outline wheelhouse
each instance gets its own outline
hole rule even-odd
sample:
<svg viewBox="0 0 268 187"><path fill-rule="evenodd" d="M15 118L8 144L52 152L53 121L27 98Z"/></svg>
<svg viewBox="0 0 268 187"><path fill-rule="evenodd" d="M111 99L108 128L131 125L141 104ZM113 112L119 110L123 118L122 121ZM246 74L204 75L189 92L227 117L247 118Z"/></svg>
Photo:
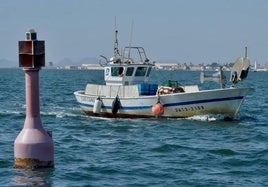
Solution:
<svg viewBox="0 0 268 187"><path fill-rule="evenodd" d="M106 85L130 85L144 83L148 81L148 78L150 74L152 67L154 64L149 63L149 60L146 55L144 48L140 47L125 47L122 56L117 55L116 57L117 58L113 57L104 65L104 74Z"/></svg>
<svg viewBox="0 0 268 187"><path fill-rule="evenodd" d="M105 67L104 70L104 74L106 85L130 85L143 83L147 82L152 68L152 65L145 64L143 65L137 64L127 65L121 64L123 65L110 65Z"/></svg>

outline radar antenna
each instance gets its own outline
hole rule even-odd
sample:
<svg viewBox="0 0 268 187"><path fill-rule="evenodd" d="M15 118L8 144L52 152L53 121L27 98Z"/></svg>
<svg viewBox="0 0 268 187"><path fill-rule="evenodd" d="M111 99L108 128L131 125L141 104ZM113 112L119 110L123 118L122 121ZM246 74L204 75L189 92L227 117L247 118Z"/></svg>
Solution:
<svg viewBox="0 0 268 187"><path fill-rule="evenodd" d="M232 86L233 86L238 83L238 82L243 80L247 78L248 73L250 64L250 61L248 57L247 56L247 47L245 47L245 57L241 57L237 59L233 67L232 68L230 78L231 83L232 81Z"/></svg>

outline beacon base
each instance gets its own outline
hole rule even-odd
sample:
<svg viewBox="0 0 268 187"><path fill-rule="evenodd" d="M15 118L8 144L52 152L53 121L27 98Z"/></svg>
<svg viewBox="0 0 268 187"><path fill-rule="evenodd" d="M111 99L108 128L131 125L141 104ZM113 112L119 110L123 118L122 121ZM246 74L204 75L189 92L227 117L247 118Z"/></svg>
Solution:
<svg viewBox="0 0 268 187"><path fill-rule="evenodd" d="M46 168L54 168L54 161L42 161L38 159L28 158L15 158L14 160L14 164L13 168L20 169L29 169Z"/></svg>

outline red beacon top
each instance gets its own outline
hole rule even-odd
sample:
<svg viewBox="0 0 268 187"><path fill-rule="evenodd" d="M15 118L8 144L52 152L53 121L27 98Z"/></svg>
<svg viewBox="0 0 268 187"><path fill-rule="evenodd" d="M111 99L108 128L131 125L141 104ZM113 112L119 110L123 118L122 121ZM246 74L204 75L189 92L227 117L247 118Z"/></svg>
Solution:
<svg viewBox="0 0 268 187"><path fill-rule="evenodd" d="M45 41L43 41L37 40L37 34L34 29L30 29L26 32L25 36L25 40L23 41L19 41L19 67L21 67L25 69L39 69L44 66L45 66Z"/></svg>

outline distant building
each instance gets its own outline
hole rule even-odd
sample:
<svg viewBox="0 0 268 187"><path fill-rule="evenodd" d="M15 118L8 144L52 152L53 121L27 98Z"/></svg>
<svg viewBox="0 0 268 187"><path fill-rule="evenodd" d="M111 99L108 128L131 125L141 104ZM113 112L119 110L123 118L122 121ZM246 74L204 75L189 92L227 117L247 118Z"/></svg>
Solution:
<svg viewBox="0 0 268 187"><path fill-rule="evenodd" d="M78 69L78 66L77 66L68 65L64 67L64 69L75 70L73 69Z"/></svg>
<svg viewBox="0 0 268 187"><path fill-rule="evenodd" d="M157 69L170 70L178 69L177 65L178 66L179 65L175 64L167 64L165 63L161 64L157 63L155 64L157 68Z"/></svg>
<svg viewBox="0 0 268 187"><path fill-rule="evenodd" d="M99 69L103 69L102 65L101 67L100 64L82 64L80 68L83 69L97 69L98 70Z"/></svg>

